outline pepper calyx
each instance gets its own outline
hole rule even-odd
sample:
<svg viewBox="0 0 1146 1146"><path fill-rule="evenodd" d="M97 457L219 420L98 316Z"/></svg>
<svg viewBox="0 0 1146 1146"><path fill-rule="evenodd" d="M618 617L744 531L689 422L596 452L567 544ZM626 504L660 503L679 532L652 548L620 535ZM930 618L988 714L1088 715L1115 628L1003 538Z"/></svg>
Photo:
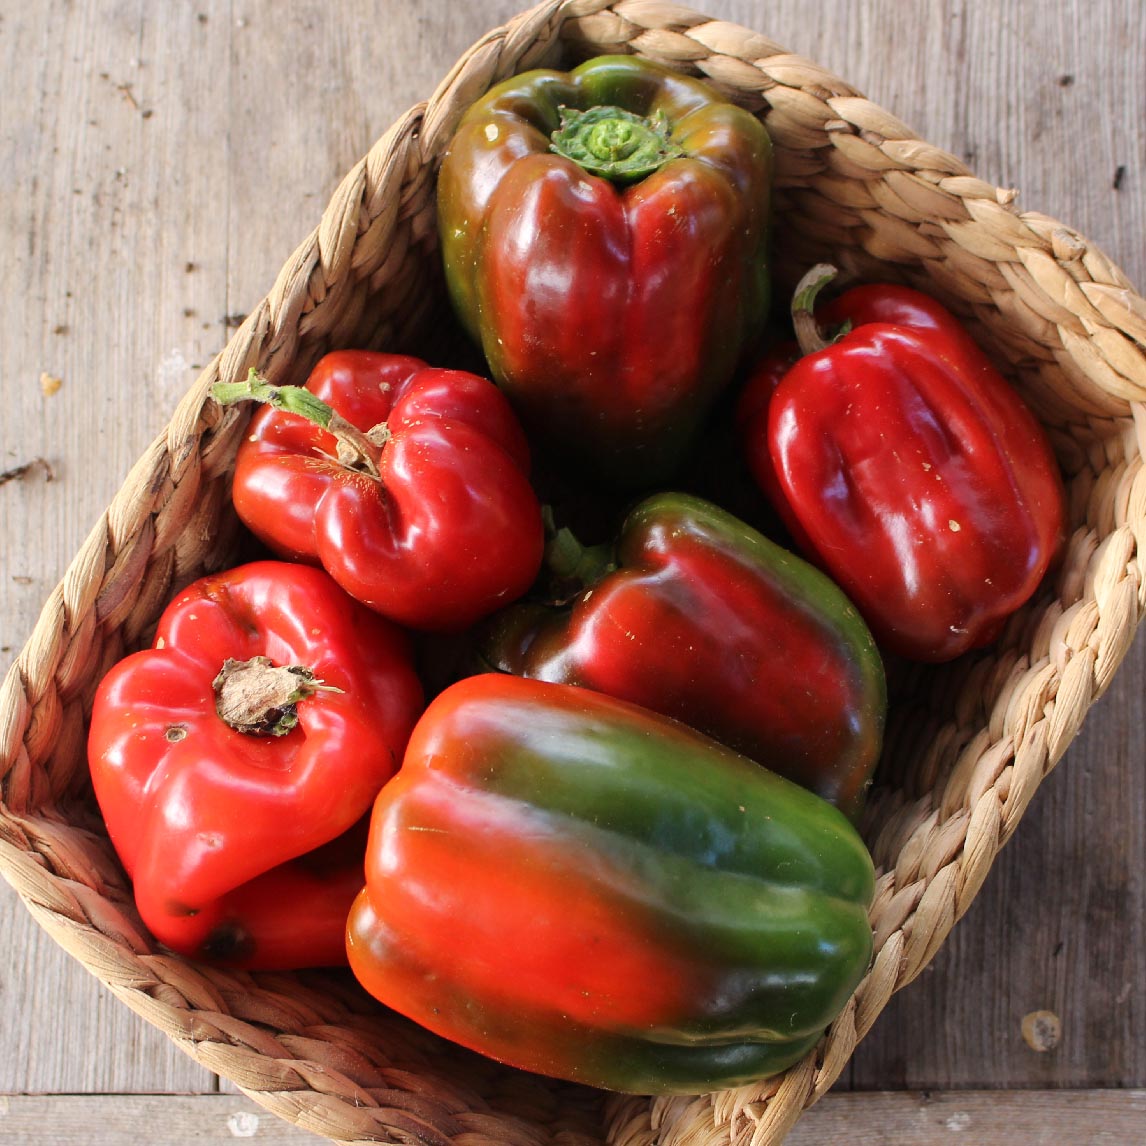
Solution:
<svg viewBox="0 0 1146 1146"><path fill-rule="evenodd" d="M364 433L312 392L301 386L278 386L269 384L252 366L246 379L240 382L217 382L211 389L212 396L220 405L227 406L243 401L252 401L300 416L333 435L337 442L337 462L348 468L380 481L379 458L381 450L391 434L383 422Z"/></svg>
<svg viewBox="0 0 1146 1146"><path fill-rule="evenodd" d="M618 183L632 183L647 177L671 159L684 155L683 149L671 139L671 126L663 109L659 109L649 118L616 106L599 105L583 111L565 106L560 107L561 124L551 137L551 150L573 161L590 173Z"/></svg>
<svg viewBox="0 0 1146 1146"><path fill-rule="evenodd" d="M297 703L320 691L341 692L342 690L318 680L313 671L303 665L277 666L266 656L257 656L244 662L228 657L212 683L218 716L232 729L246 734L260 736L282 736L290 732L298 723Z"/></svg>

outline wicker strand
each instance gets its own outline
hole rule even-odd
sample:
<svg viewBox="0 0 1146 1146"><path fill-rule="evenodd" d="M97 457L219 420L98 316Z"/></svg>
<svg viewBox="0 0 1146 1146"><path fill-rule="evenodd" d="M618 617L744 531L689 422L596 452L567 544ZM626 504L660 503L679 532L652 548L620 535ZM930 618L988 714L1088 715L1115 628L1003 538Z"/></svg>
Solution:
<svg viewBox="0 0 1146 1146"><path fill-rule="evenodd" d="M1116 267L1082 236L1052 219L1019 210L1014 192L989 185L832 75L759 34L661 0L549 0L485 36L456 62L429 101L404 115L342 180L317 226L285 264L272 288L196 382L85 540L0 688L0 868L45 929L124 1001L191 1055L287 1120L339 1141L634 1145L778 1143L803 1109L828 1090L893 993L921 972L970 904L1041 782L1064 752L1129 649L1146 605L1146 304ZM1063 565L1048 593L1015 617L992 652L907 681L866 826L881 875L871 913L876 952L868 975L815 1051L781 1077L716 1094L659 1100L599 1094L513 1072L468 1055L379 1010L338 975L238 975L200 967L154 949L87 800L83 732L96 682L114 660L143 641L169 595L193 578L231 561L237 528L229 506L229 478L245 415L219 411L207 397L211 385L257 367L276 381L298 381L323 352L337 344L408 348L444 305L436 266L433 179L440 156L465 108L497 80L532 66L566 63L605 51L633 51L699 75L765 119L776 146L779 289L814 260L831 259L847 278L895 279L929 290L960 315L1044 420L1068 477L1072 533Z"/></svg>

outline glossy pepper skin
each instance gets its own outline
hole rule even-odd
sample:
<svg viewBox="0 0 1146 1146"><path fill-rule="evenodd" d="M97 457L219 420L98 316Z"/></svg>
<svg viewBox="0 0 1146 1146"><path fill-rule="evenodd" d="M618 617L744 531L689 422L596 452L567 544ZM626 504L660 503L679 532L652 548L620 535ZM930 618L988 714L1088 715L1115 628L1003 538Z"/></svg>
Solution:
<svg viewBox="0 0 1146 1146"><path fill-rule="evenodd" d="M740 400L740 429L750 466L808 556L828 571L859 608L883 648L919 662L944 662L994 639L1008 616L1028 600L1060 553L1065 533L1065 497L1060 474L1042 426L957 321L937 301L909 288L881 284L855 287L815 312L819 327L830 331L850 322L850 329L827 346L801 356L797 348L784 347L759 362Z"/></svg>
<svg viewBox="0 0 1146 1146"><path fill-rule="evenodd" d="M647 497L628 514L618 534L610 567L569 603L559 607L521 603L495 616L488 629L481 652L492 668L531 678L583 686L641 705L686 723L818 794L852 815L858 812L880 752L886 709L883 665L870 632L844 594L824 574L711 503L692 496L670 493Z"/></svg>
<svg viewBox="0 0 1146 1146"><path fill-rule="evenodd" d="M350 445L297 412L268 405L257 411L237 455L233 486L234 507L245 524L281 557L321 564L348 593L388 617L414 629L459 630L523 593L538 572L543 546L541 510L529 480L530 458L526 438L506 399L491 381L467 372L430 367L418 358L364 351L338 351L325 356L315 367L305 387L361 433ZM292 387L272 388L276 402L297 399Z"/></svg>
<svg viewBox="0 0 1146 1146"><path fill-rule="evenodd" d="M771 144L762 123L697 81L631 55L592 58L569 73L534 70L497 85L467 111L443 160L438 182L438 219L447 280L455 310L531 431L579 469L627 486L646 486L662 478L680 461L713 397L727 384L746 344L761 329L768 305L767 229L772 171ZM581 147L560 143L564 109L593 112L606 107L647 122L665 147L650 161L642 149L624 157L630 138L649 139L642 124L568 129L565 138L590 141ZM615 144L620 172L603 159Z"/></svg>
<svg viewBox="0 0 1146 1146"><path fill-rule="evenodd" d="M265 560L201 579L182 592L160 618L153 648L130 655L112 668L98 687L91 722L88 751L93 785L112 843L133 883L138 912L155 937L179 954L238 967L272 969L345 964L345 916L362 883L364 840L354 834L381 787L396 770L423 701L404 632L349 597L319 568ZM254 707L267 717L257 731L247 730L214 682L227 660L245 663L263 656L281 669L301 665L316 678L296 702L279 693Z"/></svg>
<svg viewBox="0 0 1146 1146"><path fill-rule="evenodd" d="M462 680L435 698L414 731L401 771L375 803L368 846L366 886L348 917L348 950L354 975L382 1002L449 1039L523 1069L616 1090L645 1093L704 1092L777 1073L806 1053L845 1004L868 965L873 942L867 912L874 885L871 859L846 818L826 802L674 721L589 690L493 673Z"/></svg>

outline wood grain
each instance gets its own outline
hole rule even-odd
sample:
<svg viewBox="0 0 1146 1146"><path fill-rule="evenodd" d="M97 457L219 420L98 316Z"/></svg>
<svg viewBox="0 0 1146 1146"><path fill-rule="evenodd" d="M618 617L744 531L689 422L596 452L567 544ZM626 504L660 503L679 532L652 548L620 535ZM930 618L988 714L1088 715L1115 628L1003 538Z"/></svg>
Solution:
<svg viewBox="0 0 1146 1146"><path fill-rule="evenodd" d="M464 5L386 0L204 0L156 5L144 0L0 0L0 160L8 177L0 202L0 242L8 255L6 335L0 342L0 470L40 456L52 465L0 486L0 665L6 666L84 535L201 364L225 342L230 325L262 296L298 241L309 231L341 175L402 110L426 95L469 42L522 7L516 0L472 0ZM968 915L922 978L895 998L859 1051L843 1085L871 1092L889 1088L1146 1087L1146 798L1143 794L1145 642L1140 638L1112 688L1035 802ZM1129 0L823 0L811 10L805 0L692 0L711 15L753 27L844 76L935 144L964 157L985 180L1020 189L1020 203L1067 221L1108 252L1139 285L1146 283L1146 6ZM7 887L0 887L0 932L8 938L0 974L0 1094L134 1094L213 1091L218 1083L118 1003L42 934ZM796 1142L830 1109L848 1109L854 1127L896 1126L889 1107L912 1098L865 1094L816 1108L789 1140ZM1021 1038L1022 1017L1045 1008L1061 1016L1063 1038L1053 1050L1036 1053ZM134 1098L163 1126L208 1126L207 1106ZM1024 1103L1022 1119L1030 1127L1059 1128L1064 1105ZM134 1142L130 1124L109 1117L83 1141ZM36 1098L41 1114L82 1109L85 1100ZM1009 1111L1021 1095L983 1095L983 1110ZM915 1136L880 1141L939 1141L920 1121ZM55 393L44 392L42 375L61 380Z"/></svg>
<svg viewBox="0 0 1146 1146"><path fill-rule="evenodd" d="M1140 1141L1146 1121L1146 1091L1107 1091L1045 1091L883 1092L863 1095L834 1092L806 1113L785 1141L785 1146L816 1146L845 1141L854 1146L927 1146L931 1143L968 1142L980 1146L1054 1146L1065 1139L1079 1146L1123 1146ZM232 1146L245 1140L264 1146L315 1146L324 1140L268 1114L243 1096L219 1095L171 1096L102 1095L96 1096L0 1096L0 1139L8 1146L91 1146L93 1126L100 1126L101 1142L140 1142L140 1127L148 1127L147 1146L182 1146L191 1140L201 1146Z"/></svg>

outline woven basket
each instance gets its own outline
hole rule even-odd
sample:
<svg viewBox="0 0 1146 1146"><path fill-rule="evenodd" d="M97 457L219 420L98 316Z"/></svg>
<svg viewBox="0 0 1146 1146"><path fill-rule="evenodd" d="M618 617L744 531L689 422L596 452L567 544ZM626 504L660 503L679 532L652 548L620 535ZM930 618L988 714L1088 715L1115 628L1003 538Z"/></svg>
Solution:
<svg viewBox="0 0 1146 1146"><path fill-rule="evenodd" d="M487 35L456 63L431 100L407 113L344 178L315 230L286 264L271 291L197 381L93 530L51 597L0 693L0 868L45 929L114 993L199 1061L287 1120L339 1141L509 1144L777 1143L801 1112L829 1088L893 992L918 975L968 906L1041 781L1061 755L1128 650L1144 608L1146 307L1120 271L1076 232L1044 216L1016 211L1012 194L988 185L823 69L787 53L763 36L658 0L550 0ZM85 724L96 682L114 661L145 640L163 605L182 584L233 562L239 532L229 506L229 478L244 415L221 412L207 397L210 384L258 368L274 382L300 382L319 355L338 345L419 351L449 318L437 260L433 196L436 165L462 110L493 83L527 67L562 65L605 51L635 52L702 76L765 119L776 147L779 291L814 261L831 260L849 277L904 281L935 294L962 317L1047 426L1069 485L1070 541L1065 565L990 652L899 680L887 747L865 828L880 874L872 915L876 952L871 970L816 1051L781 1077L715 1095L659 1100L607 1095L509 1070L448 1045L373 1004L344 973L242 974L201 967L160 951L140 924L91 798L84 751Z"/></svg>

